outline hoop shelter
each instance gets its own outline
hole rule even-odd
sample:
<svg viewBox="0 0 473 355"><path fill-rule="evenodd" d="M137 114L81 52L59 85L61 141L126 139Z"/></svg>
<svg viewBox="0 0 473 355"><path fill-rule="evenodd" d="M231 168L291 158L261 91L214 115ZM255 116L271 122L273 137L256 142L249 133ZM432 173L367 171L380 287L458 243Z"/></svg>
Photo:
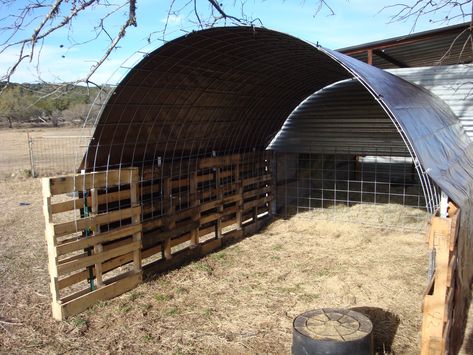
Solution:
<svg viewBox="0 0 473 355"><path fill-rule="evenodd" d="M469 262L473 255L470 231L473 227L471 204L473 196L473 144L450 107L429 91L382 70L342 54L272 30L249 27L224 27L194 32L169 42L144 57L115 88L99 117L94 134L81 166L87 173L137 167L140 173L143 232L143 250L165 250L161 264L171 257L176 240L190 234L191 245L203 242L201 230L217 232L207 243L222 238L222 228L236 222L237 230L249 220L256 222L276 213L293 198L307 198L309 187L295 189L293 184L301 174L283 174L282 169L301 164L301 154L324 155L322 165L327 166L327 157L345 161L348 171L356 165L358 157L408 158L413 170L408 172L419 187L414 205L435 212L440 206L440 196L443 192L461 211L460 229L457 244L452 319L447 337L450 350L454 354L461 344L473 270ZM368 192L359 191L379 202L382 193L378 190ZM389 178L382 183L389 187L385 202L390 201L393 183ZM210 208L194 216L190 212L203 204ZM153 223L164 216L174 218L171 223ZM345 189L343 199L349 200L349 189ZM240 200L232 198L238 192L242 196ZM374 202L361 199L354 203ZM340 180L340 173L330 180ZM253 231L263 225L256 223Z"/></svg>

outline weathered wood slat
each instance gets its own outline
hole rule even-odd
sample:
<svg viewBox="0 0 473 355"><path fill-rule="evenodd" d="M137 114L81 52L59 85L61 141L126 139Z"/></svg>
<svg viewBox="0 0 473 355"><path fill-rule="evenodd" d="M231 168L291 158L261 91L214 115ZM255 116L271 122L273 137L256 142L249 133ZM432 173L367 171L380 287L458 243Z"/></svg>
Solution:
<svg viewBox="0 0 473 355"><path fill-rule="evenodd" d="M229 155L217 157L204 158L199 160L198 164L198 168L201 169L226 166L236 164L240 162L240 154L235 154L233 155Z"/></svg>
<svg viewBox="0 0 473 355"><path fill-rule="evenodd" d="M171 247L174 247L181 244L186 242L190 240L191 238L191 233L187 233L177 238L171 240Z"/></svg>
<svg viewBox="0 0 473 355"><path fill-rule="evenodd" d="M203 224L204 224L215 221L221 216L220 213L212 213L212 214L201 216L200 223Z"/></svg>
<svg viewBox="0 0 473 355"><path fill-rule="evenodd" d="M90 247L102 243L108 242L128 236L129 236L135 233L141 232L142 227L140 223L136 225L130 225L118 228L111 231L97 234L77 240L64 243L57 246L57 252L58 256L62 255Z"/></svg>
<svg viewBox="0 0 473 355"><path fill-rule="evenodd" d="M142 259L145 259L158 253L161 253L162 249L161 245L157 245L150 248L143 250L142 251Z"/></svg>
<svg viewBox="0 0 473 355"><path fill-rule="evenodd" d="M67 222L54 224L54 233L56 237L58 237L77 232L81 231L88 228L91 229L95 227L95 225L106 224L130 218L135 215L141 215L141 206L135 206L130 208L109 212L95 216L88 217L79 219L75 221L71 221Z"/></svg>
<svg viewBox="0 0 473 355"><path fill-rule="evenodd" d="M156 234L153 238L153 242L162 242L166 240L167 239L174 238L190 231L199 227L199 223L195 221L190 221L181 226L177 226L171 230L157 233Z"/></svg>
<svg viewBox="0 0 473 355"><path fill-rule="evenodd" d="M136 241L104 252L99 254L83 257L77 260L58 265L58 274L63 275L77 270L84 267L90 266L94 264L99 262L103 262L107 260L130 252L141 248L141 241Z"/></svg>
<svg viewBox="0 0 473 355"><path fill-rule="evenodd" d="M89 275L89 270L83 270L83 271L72 274L58 280L57 283L59 289L63 289L71 286L84 280L88 279ZM133 260L133 254L131 251L130 253L118 256L118 257L109 260L103 263L102 266L103 273L110 271L120 266L127 264ZM95 269L93 271L95 277Z"/></svg>
<svg viewBox="0 0 473 355"><path fill-rule="evenodd" d="M244 203L243 206L243 210L245 211L252 208L257 207L258 207L262 204L264 204L269 202L272 200L272 196L265 196L265 197L248 202Z"/></svg>
<svg viewBox="0 0 473 355"><path fill-rule="evenodd" d="M199 233L198 231L199 237L201 237L207 235L211 233L215 232L215 225L208 227L199 229Z"/></svg>
<svg viewBox="0 0 473 355"><path fill-rule="evenodd" d="M254 177L249 178L242 180L242 185L246 187L246 186L254 184L263 182L270 181L272 177L271 176L270 174L264 174L266 175L262 175Z"/></svg>
<svg viewBox="0 0 473 355"><path fill-rule="evenodd" d="M271 191L271 187L269 186L265 186L263 187L258 189L247 191L243 193L243 199L245 199L260 195L266 193L270 193Z"/></svg>
<svg viewBox="0 0 473 355"><path fill-rule="evenodd" d="M129 184L134 182L138 182L138 168L122 168L124 169L99 172L95 172L84 174L49 178L50 190L52 195L64 194L76 191L80 191L89 190L93 188L99 188L115 186Z"/></svg>
<svg viewBox="0 0 473 355"><path fill-rule="evenodd" d="M51 204L51 210L53 214L55 214L69 211L78 210L84 207L85 198L77 198L72 200L56 203ZM109 203L130 199L130 190L128 189L100 195L98 195L98 205ZM92 206L92 200L90 196L87 199L88 206Z"/></svg>
<svg viewBox="0 0 473 355"><path fill-rule="evenodd" d="M152 219L142 222L143 230L144 234L145 233L149 231L163 226L163 219L162 217L159 217Z"/></svg>
<svg viewBox="0 0 473 355"><path fill-rule="evenodd" d="M53 313L56 319L64 319L69 316L83 311L91 306L101 300L106 300L117 296L136 287L142 280L142 273L130 272L132 273L126 274L119 279L107 284L103 287L92 292L89 292L78 297L70 301L62 303L53 302Z"/></svg>

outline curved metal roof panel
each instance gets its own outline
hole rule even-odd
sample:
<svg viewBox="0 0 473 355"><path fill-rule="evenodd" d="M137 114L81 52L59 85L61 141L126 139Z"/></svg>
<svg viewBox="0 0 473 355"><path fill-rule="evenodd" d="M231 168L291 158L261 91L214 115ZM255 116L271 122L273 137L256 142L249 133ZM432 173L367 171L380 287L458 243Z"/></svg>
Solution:
<svg viewBox="0 0 473 355"><path fill-rule="evenodd" d="M414 156L418 159L424 170L447 195L460 205L464 205L473 192L473 144L460 122L448 105L439 98L424 88L410 83L394 75L340 53L326 49L320 49L342 65L364 84L399 127L399 131L405 138L406 144L412 151Z"/></svg>
<svg viewBox="0 0 473 355"><path fill-rule="evenodd" d="M455 115L443 101L426 90L391 74L334 51L314 46L291 36L266 29L246 27L226 27L198 31L169 42L148 55L134 67L118 86L101 113L92 142L84 159L84 168L91 170L130 165L149 165L159 157L166 161L182 161L195 157L265 149L291 112L309 95L335 82L354 77L364 85L390 117L413 156L417 157L426 173L454 200L460 205L472 194L471 183L473 179L473 146Z"/></svg>
<svg viewBox="0 0 473 355"><path fill-rule="evenodd" d="M347 79L326 87L313 94L302 103L293 111L267 149L278 151L297 153L318 153L364 155L378 155L401 156L409 155L406 145L391 119L373 97L358 80Z"/></svg>

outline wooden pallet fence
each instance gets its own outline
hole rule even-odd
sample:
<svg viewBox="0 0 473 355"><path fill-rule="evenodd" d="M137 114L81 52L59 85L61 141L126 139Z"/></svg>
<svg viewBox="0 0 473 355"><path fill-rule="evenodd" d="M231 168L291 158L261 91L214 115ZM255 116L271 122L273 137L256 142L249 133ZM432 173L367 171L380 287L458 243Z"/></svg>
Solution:
<svg viewBox="0 0 473 355"><path fill-rule="evenodd" d="M443 355L448 353L450 331L452 322L453 310L453 299L455 291L455 277L457 261L456 244L458 233L460 210L450 203L448 218L434 217L433 216L428 234L429 247L434 263L434 272L424 295L423 308L421 355Z"/></svg>
<svg viewBox="0 0 473 355"><path fill-rule="evenodd" d="M142 199L148 201L144 206L142 258L150 258L150 263L144 260L146 273L161 272L187 261L204 255L225 245L227 241L242 237L250 224L255 224L269 217L272 198L270 163L271 154L264 152L204 158L188 164L197 168L187 175L167 176L153 180L153 184L162 186L162 194L152 199L142 194ZM162 215L149 217L146 213ZM143 171L143 175L151 179L150 175ZM253 227L254 232L258 229Z"/></svg>
<svg viewBox="0 0 473 355"><path fill-rule="evenodd" d="M139 175L137 168L124 168L124 169L42 179L46 228L45 234L48 247L49 269L51 285L53 318L60 320L83 311L100 300L110 299L135 287L142 281L141 258L141 245L142 229L138 187Z"/></svg>
<svg viewBox="0 0 473 355"><path fill-rule="evenodd" d="M200 159L187 163L194 168L182 174L176 173L176 165L139 169L135 168L43 179L44 209L46 221L46 236L48 247L54 318L61 319L80 312L99 300L113 297L133 288L142 280L142 269L149 275L171 269L223 247L246 235L255 232L270 221L273 196L271 165L271 154L264 152L256 152Z"/></svg>

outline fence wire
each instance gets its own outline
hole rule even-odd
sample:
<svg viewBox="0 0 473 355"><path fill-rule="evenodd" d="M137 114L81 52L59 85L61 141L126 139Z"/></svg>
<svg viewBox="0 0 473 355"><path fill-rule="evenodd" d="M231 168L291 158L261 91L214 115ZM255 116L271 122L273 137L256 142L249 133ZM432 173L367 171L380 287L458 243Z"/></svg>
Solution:
<svg viewBox="0 0 473 355"><path fill-rule="evenodd" d="M341 154L314 154L278 153L276 205L279 216L286 217L301 213L304 217L324 220L336 220L342 222L355 222L385 229L425 230L425 225L430 217L421 184L412 159L408 157ZM366 208L366 204L373 207Z"/></svg>
<svg viewBox="0 0 473 355"><path fill-rule="evenodd" d="M82 158L86 150L91 138L90 136L52 136L32 137L28 136L28 144L31 175L35 177L56 175L61 174L66 174L76 172Z"/></svg>

